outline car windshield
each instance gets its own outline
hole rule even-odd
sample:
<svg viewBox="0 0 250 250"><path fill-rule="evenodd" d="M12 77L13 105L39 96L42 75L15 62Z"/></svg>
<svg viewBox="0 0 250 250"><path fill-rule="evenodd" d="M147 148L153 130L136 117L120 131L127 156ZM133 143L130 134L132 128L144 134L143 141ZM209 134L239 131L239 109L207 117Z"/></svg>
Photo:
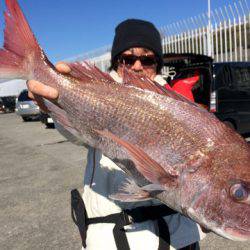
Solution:
<svg viewBox="0 0 250 250"><path fill-rule="evenodd" d="M22 91L18 98L18 101L31 101L31 100L28 96L28 91L26 90L24 91Z"/></svg>

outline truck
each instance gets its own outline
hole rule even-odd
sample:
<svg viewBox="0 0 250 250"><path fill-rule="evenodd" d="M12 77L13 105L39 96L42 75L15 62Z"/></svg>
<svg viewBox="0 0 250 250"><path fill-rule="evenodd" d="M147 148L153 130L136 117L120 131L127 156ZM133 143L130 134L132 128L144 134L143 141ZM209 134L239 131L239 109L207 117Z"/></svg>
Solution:
<svg viewBox="0 0 250 250"><path fill-rule="evenodd" d="M176 82L191 79L196 81L192 88L192 92L195 102L201 105L211 112L219 119L240 134L246 137L250 135L250 62L213 62L212 58L205 55L200 55L189 53L178 54L172 53L170 54L164 54L164 70L167 80L170 85L176 84Z"/></svg>

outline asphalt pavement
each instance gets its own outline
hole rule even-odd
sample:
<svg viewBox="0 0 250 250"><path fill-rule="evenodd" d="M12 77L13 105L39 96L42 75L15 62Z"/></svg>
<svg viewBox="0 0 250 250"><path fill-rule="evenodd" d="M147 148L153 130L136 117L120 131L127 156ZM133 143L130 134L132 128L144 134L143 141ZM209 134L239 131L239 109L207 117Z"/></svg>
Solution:
<svg viewBox="0 0 250 250"><path fill-rule="evenodd" d="M27 249L81 249L81 243L77 228L73 223L71 218L70 203L70 190L74 188L82 189L82 183L84 171L84 166L86 162L86 149L73 145L67 141L54 129L45 129L44 125L39 122L24 122L15 114L0 114L0 250L18 249L22 250ZM210 232L205 239L201 242L201 249L212 249L231 250L235 249L250 250L250 244L245 242L235 242L221 238Z"/></svg>

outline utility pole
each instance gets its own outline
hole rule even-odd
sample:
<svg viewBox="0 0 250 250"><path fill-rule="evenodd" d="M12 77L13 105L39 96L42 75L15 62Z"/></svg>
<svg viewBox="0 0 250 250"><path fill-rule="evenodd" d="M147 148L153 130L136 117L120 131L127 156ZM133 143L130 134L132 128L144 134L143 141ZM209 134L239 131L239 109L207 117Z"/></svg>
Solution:
<svg viewBox="0 0 250 250"><path fill-rule="evenodd" d="M212 55L211 36L211 7L210 0L208 0L208 15L207 13L208 18L207 33L207 55L210 56Z"/></svg>

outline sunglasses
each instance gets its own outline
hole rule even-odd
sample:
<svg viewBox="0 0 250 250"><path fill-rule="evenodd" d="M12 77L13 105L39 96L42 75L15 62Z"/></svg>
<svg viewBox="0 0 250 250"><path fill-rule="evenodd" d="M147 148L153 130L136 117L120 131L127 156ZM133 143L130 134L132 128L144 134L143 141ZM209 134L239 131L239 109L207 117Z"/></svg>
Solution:
<svg viewBox="0 0 250 250"><path fill-rule="evenodd" d="M140 61L142 66L146 67L150 67L156 64L156 60L155 56L150 56L142 55L144 56L128 55L121 55L119 59L119 62L126 65L127 66L133 66L138 59Z"/></svg>

